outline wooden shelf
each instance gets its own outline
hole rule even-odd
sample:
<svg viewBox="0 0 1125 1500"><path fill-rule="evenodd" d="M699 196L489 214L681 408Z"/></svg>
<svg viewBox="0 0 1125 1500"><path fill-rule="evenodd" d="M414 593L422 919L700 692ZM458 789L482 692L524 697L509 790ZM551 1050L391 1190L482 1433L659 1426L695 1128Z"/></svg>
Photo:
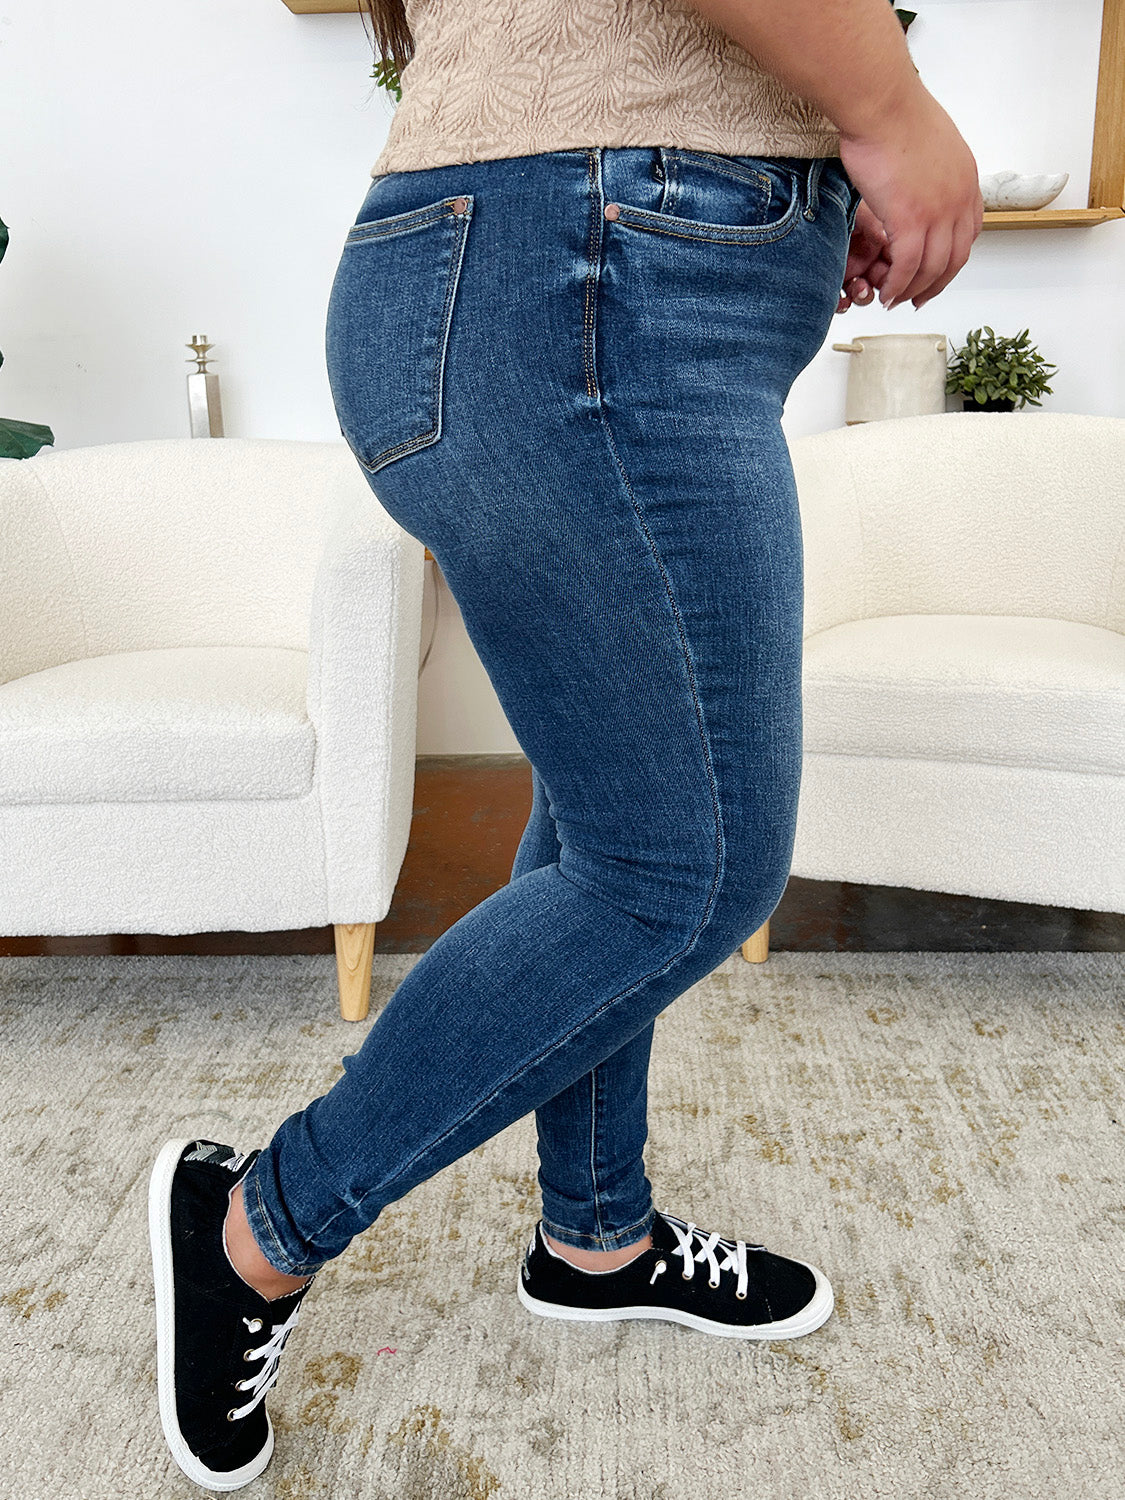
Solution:
<svg viewBox="0 0 1125 1500"><path fill-rule="evenodd" d="M354 13L363 8L360 0L335 0L282 0L291 11L297 14Z"/></svg>
<svg viewBox="0 0 1125 1500"><path fill-rule="evenodd" d="M1102 208L1042 209L1031 211L985 211L983 215L983 229L1024 229L1028 228L1078 226L1095 224L1116 218L1125 218L1125 209L1109 207Z"/></svg>

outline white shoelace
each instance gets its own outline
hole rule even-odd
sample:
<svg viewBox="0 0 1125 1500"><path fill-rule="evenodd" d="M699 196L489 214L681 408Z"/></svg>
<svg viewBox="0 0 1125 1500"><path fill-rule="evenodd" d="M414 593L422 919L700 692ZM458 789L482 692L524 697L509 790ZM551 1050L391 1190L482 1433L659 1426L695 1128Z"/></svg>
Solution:
<svg viewBox="0 0 1125 1500"><path fill-rule="evenodd" d="M271 1337L260 1346L246 1350L245 1357L247 1361L260 1358L266 1360L261 1369L256 1375L234 1383L237 1390L251 1390L256 1393L247 1404L230 1412L230 1420L239 1419L249 1414L264 1397L267 1392L277 1381L279 1369L279 1358L287 1338L297 1322L301 1307L297 1307L284 1323L271 1325ZM243 1321L250 1332L257 1332L264 1326L261 1319L250 1319L244 1317Z"/></svg>
<svg viewBox="0 0 1125 1500"><path fill-rule="evenodd" d="M743 1299L747 1293L748 1278L746 1257L748 1249L765 1250L765 1245L753 1244L741 1239L734 1240L722 1238L717 1232L707 1233L691 1222L679 1220L666 1214L661 1215L672 1229L679 1243L671 1253L681 1255L684 1263L682 1274L687 1280L692 1278L695 1263L707 1262L710 1269L709 1286L717 1289L722 1271L731 1269L737 1273L736 1295ZM715 1253L716 1249L721 1249L726 1257L720 1265ZM693 1237L699 1241L698 1247L693 1244Z"/></svg>

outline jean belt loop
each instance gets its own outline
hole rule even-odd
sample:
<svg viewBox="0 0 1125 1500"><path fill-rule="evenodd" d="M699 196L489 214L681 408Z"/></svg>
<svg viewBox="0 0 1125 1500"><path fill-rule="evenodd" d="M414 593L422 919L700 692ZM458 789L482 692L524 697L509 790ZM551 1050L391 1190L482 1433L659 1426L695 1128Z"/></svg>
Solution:
<svg viewBox="0 0 1125 1500"><path fill-rule="evenodd" d="M818 211L818 198L817 187L823 164L823 157L811 157L809 163L806 180L806 202L805 217L810 220L815 219Z"/></svg>

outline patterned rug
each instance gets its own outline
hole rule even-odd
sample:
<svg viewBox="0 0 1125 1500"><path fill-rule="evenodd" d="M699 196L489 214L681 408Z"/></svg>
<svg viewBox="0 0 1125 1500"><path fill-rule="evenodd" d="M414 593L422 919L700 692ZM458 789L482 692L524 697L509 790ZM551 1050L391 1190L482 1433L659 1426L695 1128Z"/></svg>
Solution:
<svg viewBox="0 0 1125 1500"><path fill-rule="evenodd" d="M528 1315L514 1293L520 1252L538 1215L534 1118L528 1115L397 1202L318 1277L269 1399L278 1442L271 1466L245 1493L277 1500L715 1500L728 1497L940 1500L1118 1500L1125 1491L1125 1190L1122 1183L1125 956L1108 954L774 954L761 966L733 956L661 1014L653 1050L648 1168L659 1208L820 1264L836 1287L836 1314L807 1338L762 1344L713 1337L669 1323L565 1324ZM157 1412L145 1190L153 1156L166 1137L201 1135L245 1148L264 1143L283 1117L329 1087L369 1026L339 1020L332 958L42 957L0 960L4 1234L0 1280L0 1495L28 1500L173 1500L199 1494L166 1455ZM417 955L378 956L371 1020Z"/></svg>

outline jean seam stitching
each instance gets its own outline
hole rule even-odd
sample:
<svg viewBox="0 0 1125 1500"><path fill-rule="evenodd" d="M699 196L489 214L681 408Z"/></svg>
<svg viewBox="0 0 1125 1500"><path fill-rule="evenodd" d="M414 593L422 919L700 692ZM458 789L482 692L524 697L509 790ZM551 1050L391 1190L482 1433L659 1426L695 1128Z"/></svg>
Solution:
<svg viewBox="0 0 1125 1500"><path fill-rule="evenodd" d="M646 231L718 246L751 247L778 242L793 232L801 215L799 197L791 209L773 226L729 226L729 234L694 233L655 222L660 216L652 211L621 203L617 223ZM702 222L685 219L676 222L686 226ZM728 226L716 226L725 230Z"/></svg>
<svg viewBox="0 0 1125 1500"><path fill-rule="evenodd" d="M743 167L726 159L724 153L710 152L690 148L674 147L669 149L675 153L677 160L685 159L701 161L707 169L736 181L749 182L754 178L772 193L773 181L767 174L756 168ZM779 170L790 172L793 177L799 175L791 169L783 167Z"/></svg>
<svg viewBox="0 0 1125 1500"><path fill-rule="evenodd" d="M583 360L586 379L586 393L588 397L600 399L597 383L594 356L596 292L596 269L600 243L596 215L602 196L597 170L597 150L588 150L587 155L587 183L590 200L590 226L587 247L587 266L583 326Z"/></svg>
<svg viewBox="0 0 1125 1500"><path fill-rule="evenodd" d="M598 1065L590 1071L591 1089L591 1112L589 1158L595 1222L598 1236L602 1238L603 1232L600 1195L596 1163L597 1118L598 1108L598 1091L597 1087Z"/></svg>
<svg viewBox="0 0 1125 1500"><path fill-rule="evenodd" d="M723 869L725 853L721 806L707 731L695 675L682 618L664 562L637 498L616 444L607 414L599 396L599 411L601 427L639 527L657 566L671 610L689 683L690 694L695 710L705 768L711 794L716 836L715 868L711 886L702 916L682 952L688 952L707 921ZM596 271L600 275L601 248L599 243ZM604 195L599 181L599 201ZM795 207L800 197L795 193Z"/></svg>

